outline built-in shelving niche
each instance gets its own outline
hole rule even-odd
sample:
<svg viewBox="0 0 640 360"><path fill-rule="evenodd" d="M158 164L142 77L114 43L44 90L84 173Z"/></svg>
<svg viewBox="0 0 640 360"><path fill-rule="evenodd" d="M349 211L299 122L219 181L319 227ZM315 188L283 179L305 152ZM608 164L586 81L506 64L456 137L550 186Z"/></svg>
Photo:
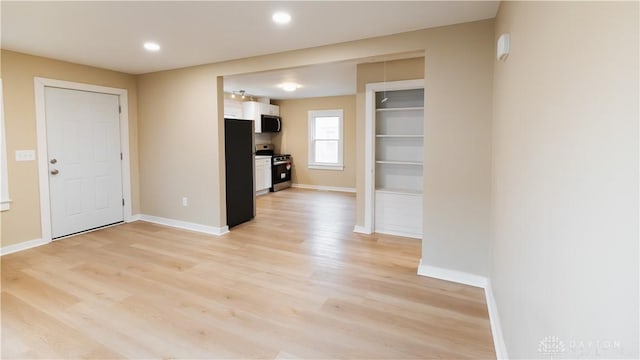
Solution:
<svg viewBox="0 0 640 360"><path fill-rule="evenodd" d="M424 118L424 80L405 81L371 84L367 84L367 107L372 110L367 113L368 130L372 133L372 143L368 148L371 153L367 154L368 159L373 159L370 165L373 174L371 179L365 182L370 186L370 201L365 201L365 205L370 204L371 209L365 211L371 218L373 231L422 238L422 198L423 176Z"/></svg>

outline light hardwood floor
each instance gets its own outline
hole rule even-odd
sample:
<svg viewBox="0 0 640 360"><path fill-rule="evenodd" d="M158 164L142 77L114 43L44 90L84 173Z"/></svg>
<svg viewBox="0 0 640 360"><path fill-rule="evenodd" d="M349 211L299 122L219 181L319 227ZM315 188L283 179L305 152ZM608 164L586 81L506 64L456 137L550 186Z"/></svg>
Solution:
<svg viewBox="0 0 640 360"><path fill-rule="evenodd" d="M2 257L1 310L2 320L2 358L316 358L390 358L495 358L485 298L482 289L416 276L421 243L414 239L380 235L354 234L355 196L348 194L290 189L257 198L257 219L236 227L230 234L217 237L141 222L122 225L69 238L41 247Z"/></svg>

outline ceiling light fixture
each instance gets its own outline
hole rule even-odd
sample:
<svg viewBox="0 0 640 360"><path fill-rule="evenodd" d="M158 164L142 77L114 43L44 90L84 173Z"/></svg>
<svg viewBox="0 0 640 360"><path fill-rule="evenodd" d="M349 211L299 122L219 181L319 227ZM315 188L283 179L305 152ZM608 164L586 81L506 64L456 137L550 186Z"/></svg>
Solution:
<svg viewBox="0 0 640 360"><path fill-rule="evenodd" d="M291 20L291 16L289 13L280 11L276 12L272 15L272 19L275 23L280 24L288 24Z"/></svg>
<svg viewBox="0 0 640 360"><path fill-rule="evenodd" d="M156 52L160 50L160 45L154 42L145 42L143 46L147 51Z"/></svg>
<svg viewBox="0 0 640 360"><path fill-rule="evenodd" d="M231 97L234 98L238 95L241 96L242 99L245 99L246 95L245 96L246 92L245 90L233 90L231 93Z"/></svg>
<svg viewBox="0 0 640 360"><path fill-rule="evenodd" d="M294 83L289 82L285 83L282 83L280 86L284 91L291 92L296 90L301 87L299 86L301 85Z"/></svg>

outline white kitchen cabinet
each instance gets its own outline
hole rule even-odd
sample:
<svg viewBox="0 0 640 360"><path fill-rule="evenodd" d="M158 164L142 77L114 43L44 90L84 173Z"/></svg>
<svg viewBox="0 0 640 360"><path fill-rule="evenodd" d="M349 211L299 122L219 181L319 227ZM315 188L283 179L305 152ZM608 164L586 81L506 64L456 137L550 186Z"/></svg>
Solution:
<svg viewBox="0 0 640 360"><path fill-rule="evenodd" d="M256 195L262 195L268 193L272 183L271 172L271 158L268 156L256 156L255 163L255 185Z"/></svg>
<svg viewBox="0 0 640 360"><path fill-rule="evenodd" d="M372 177L364 182L369 185L366 193L370 200L365 199L365 204L371 204L365 211L369 216L372 231L416 238L422 238L422 211L424 120L424 80L411 80L385 83L368 84L366 93L368 141L366 157L371 162L367 165L372 171Z"/></svg>
<svg viewBox="0 0 640 360"><path fill-rule="evenodd" d="M261 115L268 115L279 116L279 106L253 101L249 101L242 103L242 111L245 119L255 120L255 133L262 133L261 124Z"/></svg>
<svg viewBox="0 0 640 360"><path fill-rule="evenodd" d="M224 117L226 118L239 119L243 119L243 107L241 102L231 99L224 99Z"/></svg>
<svg viewBox="0 0 640 360"><path fill-rule="evenodd" d="M267 110L266 114L274 116L278 116L280 115L279 110L279 106L276 105L266 104L267 105L265 109Z"/></svg>

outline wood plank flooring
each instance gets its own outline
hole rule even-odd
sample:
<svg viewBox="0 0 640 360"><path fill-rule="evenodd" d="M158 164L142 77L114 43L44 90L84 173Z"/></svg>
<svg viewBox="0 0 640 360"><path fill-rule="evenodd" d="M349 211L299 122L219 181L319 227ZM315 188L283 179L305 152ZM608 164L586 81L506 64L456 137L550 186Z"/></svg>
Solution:
<svg viewBox="0 0 640 360"><path fill-rule="evenodd" d="M419 240L383 235L354 234L355 196L348 194L291 189L257 198L257 219L234 228L230 234L217 237L141 222L122 225L69 238L45 246L1 257L1 292L2 358L256 358L273 359L296 358L320 359L337 358L395 359L456 358L495 358L485 298L482 289L416 276L420 253Z"/></svg>

